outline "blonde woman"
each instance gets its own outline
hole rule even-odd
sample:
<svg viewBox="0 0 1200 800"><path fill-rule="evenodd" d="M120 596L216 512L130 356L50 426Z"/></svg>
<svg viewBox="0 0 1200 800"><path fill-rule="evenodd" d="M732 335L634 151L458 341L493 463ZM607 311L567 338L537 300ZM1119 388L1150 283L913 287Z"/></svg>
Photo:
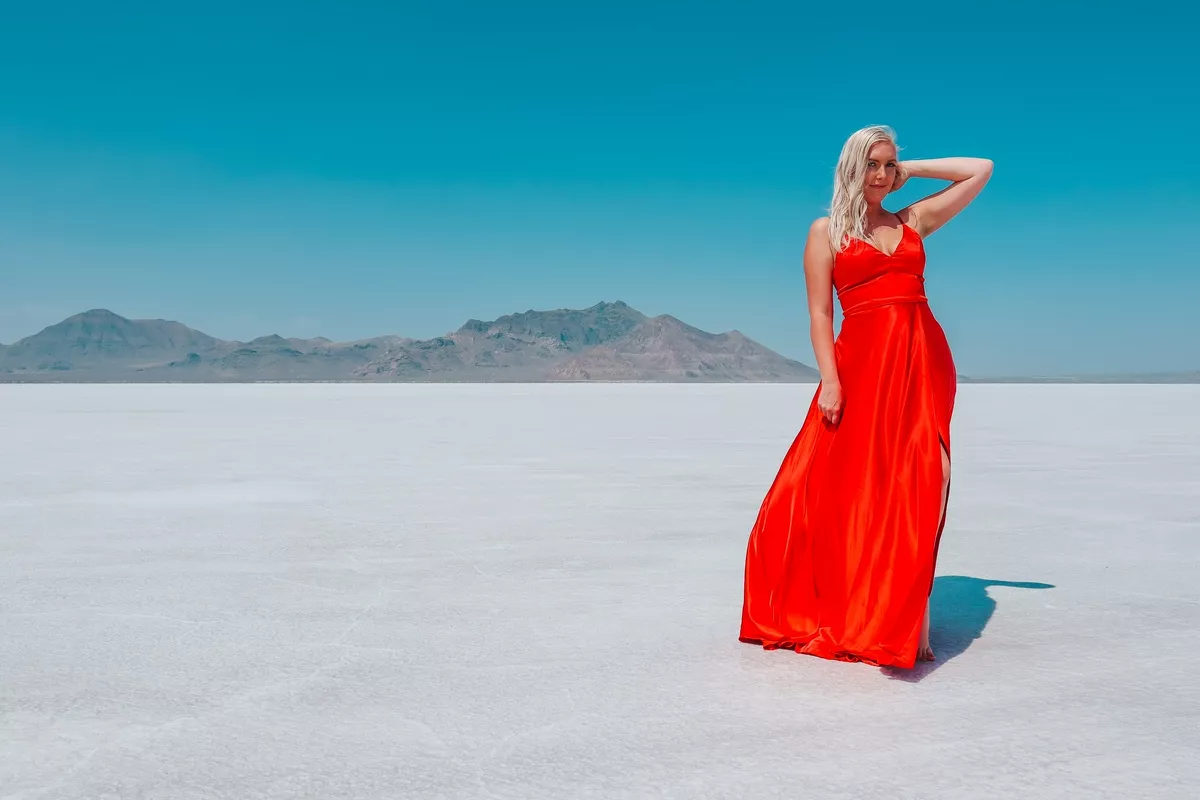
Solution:
<svg viewBox="0 0 1200 800"><path fill-rule="evenodd" d="M971 157L900 162L894 132L883 125L860 129L847 139L837 165L830 215L812 222L803 256L812 340L821 380L804 421L762 503L748 542L740 639L770 649L783 648L831 659L912 668L917 660L931 660L928 601L950 492L950 424L956 392L955 366L945 335L931 312L924 290L925 240L971 202L991 177L992 161ZM951 180L948 186L894 213L883 208L884 199L910 178ZM843 309L843 325L835 341L832 310L834 289Z"/></svg>

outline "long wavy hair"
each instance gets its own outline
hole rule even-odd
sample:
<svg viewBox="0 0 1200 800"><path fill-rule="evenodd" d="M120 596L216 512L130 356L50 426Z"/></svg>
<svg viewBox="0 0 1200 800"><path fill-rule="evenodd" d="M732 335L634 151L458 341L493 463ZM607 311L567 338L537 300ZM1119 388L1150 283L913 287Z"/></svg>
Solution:
<svg viewBox="0 0 1200 800"><path fill-rule="evenodd" d="M899 151L894 130L887 125L867 126L855 132L844 143L835 171L833 196L829 212L829 232L830 244L835 252L841 251L848 245L850 237L870 241L866 231L866 219L867 205L864 192L864 182L869 150L876 144L889 141Z"/></svg>

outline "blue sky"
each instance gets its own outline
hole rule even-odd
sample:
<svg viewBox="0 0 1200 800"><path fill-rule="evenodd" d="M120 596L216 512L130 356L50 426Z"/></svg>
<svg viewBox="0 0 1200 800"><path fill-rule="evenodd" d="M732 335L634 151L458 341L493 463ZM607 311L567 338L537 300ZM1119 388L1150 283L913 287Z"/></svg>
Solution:
<svg viewBox="0 0 1200 800"><path fill-rule="evenodd" d="M928 291L964 375L1200 369L1200 285L1197 12L1174 6L1081 4L922 5L919 15L900 5L812 10L807 4L541 3L230 3L221 0L174 10L143 2L8 7L0 40L0 342L10 343L78 311L103 306L126 316L174 318L218 337L246 339L269 333L348 339L388 333L425 337L452 331L467 319L621 299L648 314L669 313L708 331L735 330L811 364L801 259L807 224L827 208L837 150L853 129L880 121L897 128L906 158L977 154L996 161L994 179L974 205L929 240ZM915 180L896 197L899 206L942 184Z"/></svg>

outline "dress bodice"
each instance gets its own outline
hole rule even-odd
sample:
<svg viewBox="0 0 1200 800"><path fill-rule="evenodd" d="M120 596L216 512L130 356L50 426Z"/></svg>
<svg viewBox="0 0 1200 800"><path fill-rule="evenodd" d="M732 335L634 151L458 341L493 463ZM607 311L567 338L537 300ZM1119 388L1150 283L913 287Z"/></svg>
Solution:
<svg viewBox="0 0 1200 800"><path fill-rule="evenodd" d="M863 240L852 238L846 248L835 255L832 280L845 316L900 302L926 302L924 286L925 251L919 234L905 223L902 227L901 239L894 253L889 256Z"/></svg>

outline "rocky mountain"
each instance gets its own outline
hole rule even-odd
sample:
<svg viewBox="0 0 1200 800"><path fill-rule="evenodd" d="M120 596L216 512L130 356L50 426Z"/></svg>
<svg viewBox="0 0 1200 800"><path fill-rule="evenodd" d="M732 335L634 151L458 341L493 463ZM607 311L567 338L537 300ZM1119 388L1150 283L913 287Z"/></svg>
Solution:
<svg viewBox="0 0 1200 800"><path fill-rule="evenodd" d="M816 371L785 358L749 339L738 331L716 334L704 332L668 315L642 320L625 335L591 348L550 369L549 375L554 379L577 380L655 380L658 375L668 375L677 380L784 382L817 379Z"/></svg>
<svg viewBox="0 0 1200 800"><path fill-rule="evenodd" d="M417 381L620 381L815 382L816 370L780 355L735 331L718 334L704 332L668 315L649 317L619 301L599 303L587 309L532 310L487 321L472 319L450 334L425 340L387 336L352 342L263 336L248 342L222 340L167 320L130 320L103 309L84 312L6 347L0 345L0 381L259 381L290 380Z"/></svg>
<svg viewBox="0 0 1200 800"><path fill-rule="evenodd" d="M217 339L178 323L164 320L130 320L106 310L94 309L68 318L6 348L0 354L0 363L3 367L42 372L65 371L76 369L99 370L140 365L153 366L166 354L183 354L210 350L219 343Z"/></svg>
<svg viewBox="0 0 1200 800"><path fill-rule="evenodd" d="M445 336L421 341L407 339L396 342L376 359L355 371L356 376L368 378L468 380L543 380L549 378L553 366L589 349L609 343L628 335L648 318L619 300L614 303L601 303L583 310L528 311L501 317L493 321L469 320L456 331Z"/></svg>

